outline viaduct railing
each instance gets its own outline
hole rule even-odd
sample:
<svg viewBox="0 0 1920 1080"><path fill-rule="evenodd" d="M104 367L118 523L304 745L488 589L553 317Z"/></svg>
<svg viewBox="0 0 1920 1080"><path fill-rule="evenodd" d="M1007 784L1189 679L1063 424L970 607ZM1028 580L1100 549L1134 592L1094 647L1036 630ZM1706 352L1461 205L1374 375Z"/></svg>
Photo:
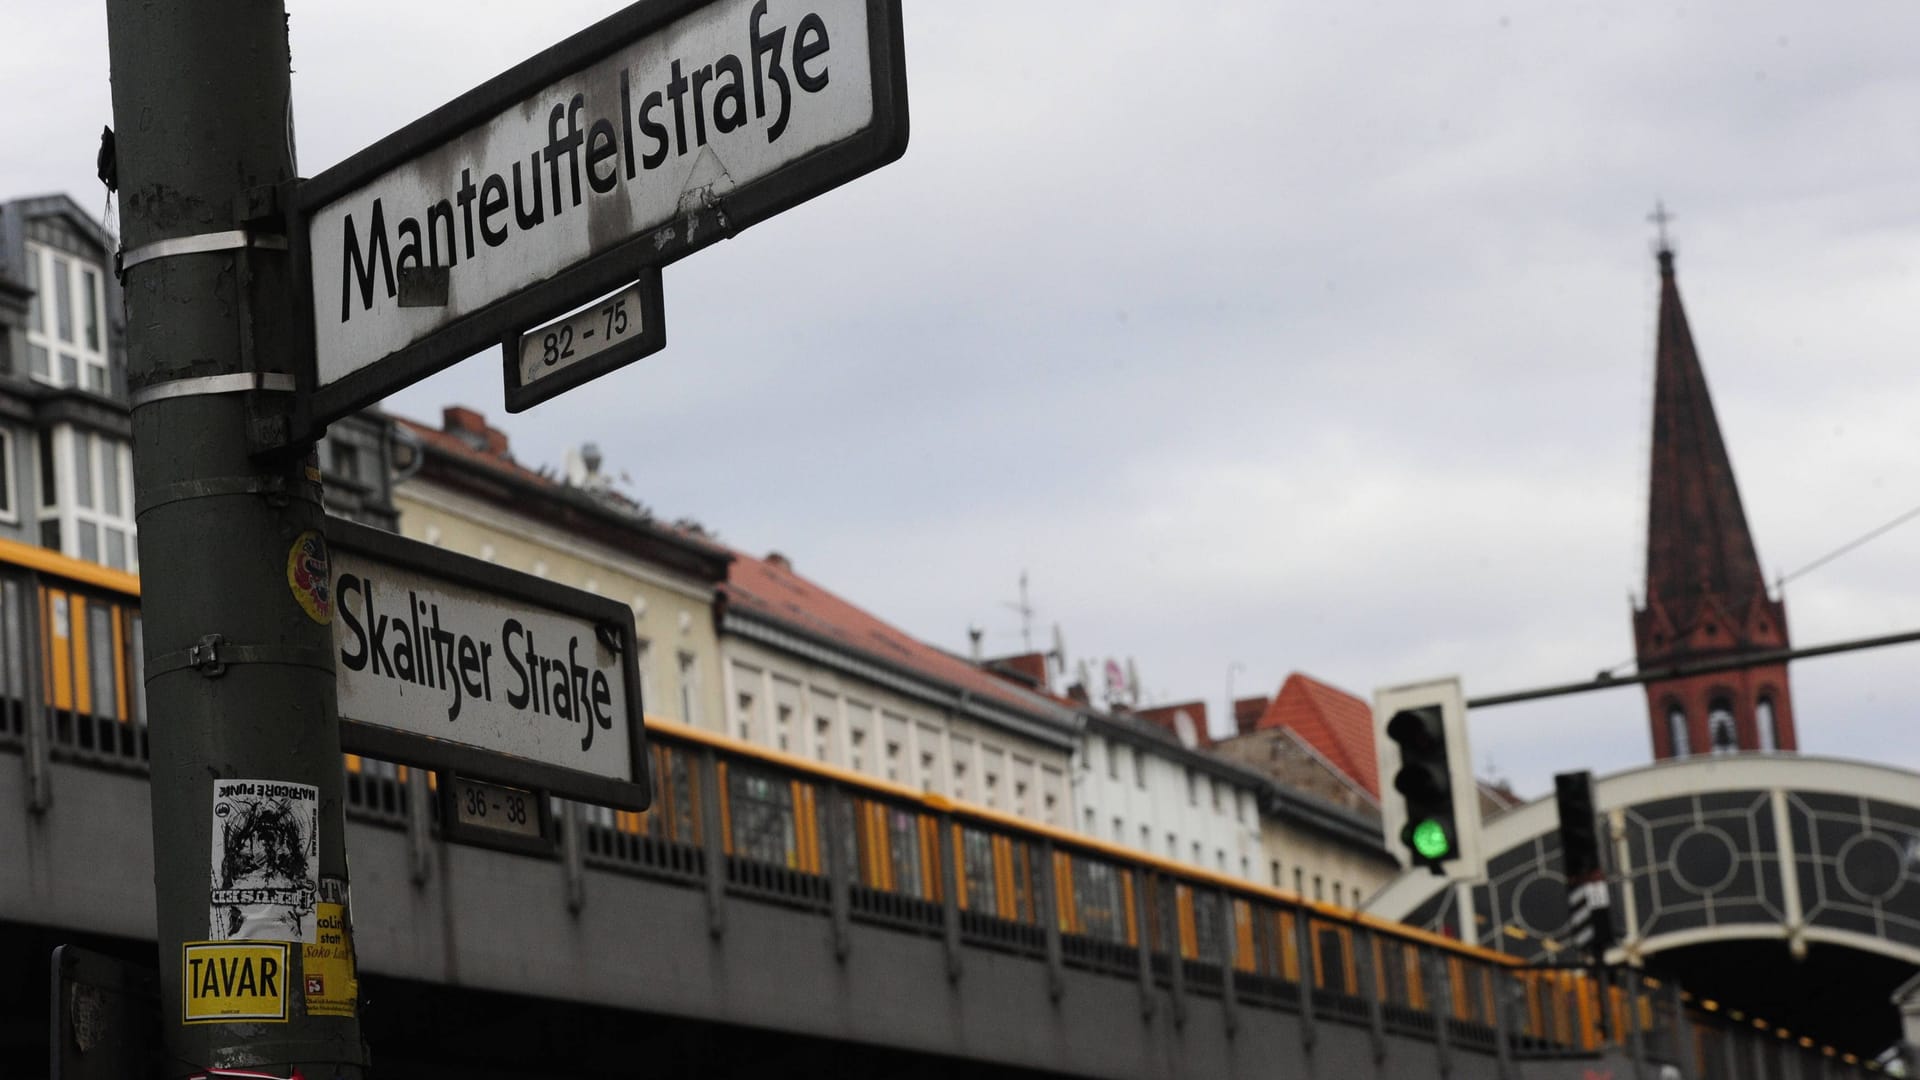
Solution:
<svg viewBox="0 0 1920 1080"><path fill-rule="evenodd" d="M1877 1070L1875 1065L1777 1029L1764 1031L1697 1006L1681 989L1629 972L1597 979L1584 970L1528 968L1500 954L1268 888L663 720L649 720L655 803L644 815L555 800L559 861L571 906L585 904L588 873L630 875L705 893L707 919L717 931L731 897L826 919L837 949L844 952L855 924L941 941L949 975L957 978L971 949L1023 957L1040 966L1056 999L1073 971L1134 982L1143 1015L1168 1007L1177 1026L1197 999L1217 1006L1229 1031L1261 1011L1296 1016L1309 1043L1316 1024L1364 1030L1382 1056L1390 1036L1434 1043L1441 1062L1452 1051L1494 1057L1508 1076L1517 1064L1620 1050L1653 1068L1663 1062L1702 1080L1753 1076L1828 1077ZM0 753L25 757L29 810L45 808L54 760L103 770L145 773L147 751L137 581L128 575L0 540ZM422 868L440 837L432 774L350 755L345 762L350 818L407 833L409 856Z"/></svg>

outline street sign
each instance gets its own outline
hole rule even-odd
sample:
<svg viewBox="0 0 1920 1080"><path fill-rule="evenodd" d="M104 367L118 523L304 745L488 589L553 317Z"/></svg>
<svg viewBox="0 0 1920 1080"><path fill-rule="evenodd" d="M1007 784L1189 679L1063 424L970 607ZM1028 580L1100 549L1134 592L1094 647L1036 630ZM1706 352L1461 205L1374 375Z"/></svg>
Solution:
<svg viewBox="0 0 1920 1080"><path fill-rule="evenodd" d="M664 314L660 270L649 267L635 284L552 323L509 338L503 343L505 401L508 412L518 412L664 348Z"/></svg>
<svg viewBox="0 0 1920 1080"><path fill-rule="evenodd" d="M634 279L643 267L664 265L895 159L904 152L908 128L899 0L642 0L488 82L299 187L294 238L305 274L314 362L302 386L307 431Z"/></svg>
<svg viewBox="0 0 1920 1080"><path fill-rule="evenodd" d="M328 519L327 534L331 555L331 608L342 747L349 752L487 779L624 809L645 810L650 796L632 610L623 603L339 519Z"/></svg>
<svg viewBox="0 0 1920 1080"><path fill-rule="evenodd" d="M548 799L540 792L482 781L444 771L440 776L441 817L442 833L448 840L537 855L551 854L557 847L557 838L551 825Z"/></svg>

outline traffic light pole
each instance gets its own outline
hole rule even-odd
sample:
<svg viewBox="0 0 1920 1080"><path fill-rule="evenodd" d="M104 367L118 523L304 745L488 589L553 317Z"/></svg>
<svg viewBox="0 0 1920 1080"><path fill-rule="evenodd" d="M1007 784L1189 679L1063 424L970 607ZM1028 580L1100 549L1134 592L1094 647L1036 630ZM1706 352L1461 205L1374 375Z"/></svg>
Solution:
<svg viewBox="0 0 1920 1080"><path fill-rule="evenodd" d="M354 1080L365 1072L347 927L343 795L319 481L308 446L270 457L251 453L284 414L296 353L293 277L282 210L294 176L286 14L281 0L107 0L125 278L151 763L156 919L166 1077L226 1069Z"/></svg>

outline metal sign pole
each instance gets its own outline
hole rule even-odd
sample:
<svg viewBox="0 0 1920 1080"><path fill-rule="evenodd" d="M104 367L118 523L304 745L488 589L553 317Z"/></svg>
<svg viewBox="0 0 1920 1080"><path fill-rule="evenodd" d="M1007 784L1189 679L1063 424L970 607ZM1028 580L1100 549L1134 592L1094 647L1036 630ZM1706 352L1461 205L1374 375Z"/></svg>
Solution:
<svg viewBox="0 0 1920 1080"><path fill-rule="evenodd" d="M126 247L123 251L149 707L161 1031L170 1078L236 1069L352 1080L365 1074L346 897L342 766L331 655L331 611L318 475L307 445L264 459L247 451L283 436L300 343L293 332L294 275L284 213L294 179L286 12L279 0L108 0L110 55Z"/></svg>

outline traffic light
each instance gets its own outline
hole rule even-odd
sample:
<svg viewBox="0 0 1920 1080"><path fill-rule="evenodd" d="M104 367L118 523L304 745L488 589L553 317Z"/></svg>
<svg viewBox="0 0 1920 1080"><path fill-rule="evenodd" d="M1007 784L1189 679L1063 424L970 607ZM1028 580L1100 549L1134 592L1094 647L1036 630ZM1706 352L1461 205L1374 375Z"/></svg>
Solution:
<svg viewBox="0 0 1920 1080"><path fill-rule="evenodd" d="M1429 867L1435 874L1445 874L1445 864L1459 856L1459 833L1448 751L1446 730L1440 705L1425 705L1396 711L1386 725L1386 736L1399 746L1400 766L1393 779L1393 787L1404 798L1405 814L1400 836L1409 853L1412 865Z"/></svg>
<svg viewBox="0 0 1920 1080"><path fill-rule="evenodd" d="M1575 947L1591 951L1598 960L1614 940L1609 891L1601 859L1601 845L1590 773L1581 771L1555 775L1556 801L1559 816L1563 871L1566 879L1571 939Z"/></svg>

